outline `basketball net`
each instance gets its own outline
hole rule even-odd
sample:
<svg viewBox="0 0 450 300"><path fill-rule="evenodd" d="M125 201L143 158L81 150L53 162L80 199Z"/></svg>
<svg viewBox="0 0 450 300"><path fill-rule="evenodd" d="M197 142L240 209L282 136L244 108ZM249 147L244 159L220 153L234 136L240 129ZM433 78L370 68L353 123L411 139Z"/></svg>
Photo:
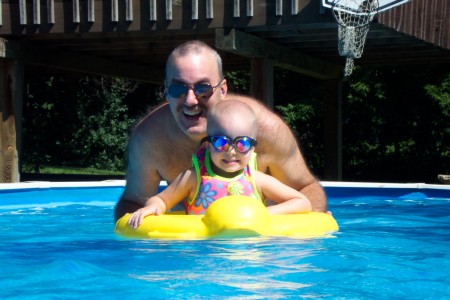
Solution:
<svg viewBox="0 0 450 300"><path fill-rule="evenodd" d="M344 76L347 77L352 73L354 66L354 59L360 58L363 52L365 42L369 29L370 23L377 13L378 7L378 0L336 0L332 7L333 14L338 24L338 48L340 56L346 57Z"/></svg>

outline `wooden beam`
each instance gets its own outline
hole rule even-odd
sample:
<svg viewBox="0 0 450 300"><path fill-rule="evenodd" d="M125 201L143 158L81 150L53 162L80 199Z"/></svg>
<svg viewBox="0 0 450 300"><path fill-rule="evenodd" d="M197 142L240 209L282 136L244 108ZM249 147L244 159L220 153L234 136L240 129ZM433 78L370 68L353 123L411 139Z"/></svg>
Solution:
<svg viewBox="0 0 450 300"><path fill-rule="evenodd" d="M268 59L255 58L251 60L251 74L250 93L254 98L259 99L265 103L268 107L273 108L274 103L273 82L273 62Z"/></svg>
<svg viewBox="0 0 450 300"><path fill-rule="evenodd" d="M342 153L342 80L336 79L338 80L324 80L325 91L324 104L324 134L325 132L324 141L324 163L325 167L323 180L334 181L342 181L342 160L343 162Z"/></svg>
<svg viewBox="0 0 450 300"><path fill-rule="evenodd" d="M133 21L133 1L131 0L127 0L125 1L126 15L126 21L130 22Z"/></svg>
<svg viewBox="0 0 450 300"><path fill-rule="evenodd" d="M173 16L173 5L172 0L166 0L166 20L168 21L172 20Z"/></svg>
<svg viewBox="0 0 450 300"><path fill-rule="evenodd" d="M198 8L199 10L198 0L194 0L190 1L192 2L191 8L192 6L191 20L198 20L199 16L198 15Z"/></svg>
<svg viewBox="0 0 450 300"><path fill-rule="evenodd" d="M115 76L120 77L158 84L162 84L164 80L164 74L163 70L153 68L135 64L102 58L83 55L79 55L75 53L54 51L48 49L33 47L34 48L23 46L24 53L18 55L27 64L51 68L73 72L89 74Z"/></svg>
<svg viewBox="0 0 450 300"><path fill-rule="evenodd" d="M230 29L218 28L215 32L215 47L220 50L232 53L249 58L268 58L273 60L274 66L283 68L317 78L322 79L335 79L342 78L342 67L313 57L268 41L235 29Z"/></svg>
<svg viewBox="0 0 450 300"><path fill-rule="evenodd" d="M21 129L21 109L23 85L23 67L20 61L4 59L0 59L0 152L0 183L12 183L20 181L19 166L20 137Z"/></svg>
<svg viewBox="0 0 450 300"><path fill-rule="evenodd" d="M253 0L247 0L247 17L253 17L254 15L254 9Z"/></svg>
<svg viewBox="0 0 450 300"><path fill-rule="evenodd" d="M73 9L73 22L76 23L80 23L80 5L79 0L71 0L73 1L72 5Z"/></svg>
<svg viewBox="0 0 450 300"><path fill-rule="evenodd" d="M55 13L54 0L47 0L47 22L50 24L55 24Z"/></svg>
<svg viewBox="0 0 450 300"><path fill-rule="evenodd" d="M206 18L208 19L212 19L214 18L213 1L214 0L206 0Z"/></svg>
<svg viewBox="0 0 450 300"><path fill-rule="evenodd" d="M26 0L19 0L19 7L20 21L20 25L26 25L27 23L27 19Z"/></svg>
<svg viewBox="0 0 450 300"><path fill-rule="evenodd" d="M95 22L95 1L93 0L88 0L88 22Z"/></svg>
<svg viewBox="0 0 450 300"><path fill-rule="evenodd" d="M111 21L114 22L118 22L119 20L119 13L118 4L118 0L111 0Z"/></svg>
<svg viewBox="0 0 450 300"><path fill-rule="evenodd" d="M20 49L20 45L15 41L11 41L4 39L0 37L0 60L1 58L12 59L16 59L21 56Z"/></svg>
<svg viewBox="0 0 450 300"><path fill-rule="evenodd" d="M35 25L39 25L41 24L40 11L40 4L41 6L40 0L33 0L33 24Z"/></svg>
<svg viewBox="0 0 450 300"><path fill-rule="evenodd" d="M233 3L233 17L235 18L239 18L240 16L240 1L238 0L234 0Z"/></svg>
<svg viewBox="0 0 450 300"><path fill-rule="evenodd" d="M157 5L156 0L149 0L149 20L152 21L157 21Z"/></svg>

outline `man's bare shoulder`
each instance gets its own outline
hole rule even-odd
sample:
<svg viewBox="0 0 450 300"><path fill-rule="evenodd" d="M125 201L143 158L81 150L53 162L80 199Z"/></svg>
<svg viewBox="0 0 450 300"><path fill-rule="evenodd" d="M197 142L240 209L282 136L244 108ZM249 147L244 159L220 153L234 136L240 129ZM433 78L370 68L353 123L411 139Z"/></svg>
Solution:
<svg viewBox="0 0 450 300"><path fill-rule="evenodd" d="M167 102L165 102L149 110L149 112L137 122L133 129L133 133L139 133L144 132L147 134L149 133L149 129L152 129L164 126L168 126L171 122L167 122L172 119L170 108Z"/></svg>
<svg viewBox="0 0 450 300"><path fill-rule="evenodd" d="M249 96L233 94L228 94L226 100L232 100L230 99L238 100L244 102L250 106L254 111L257 116L258 120L259 131L260 135L264 135L264 138L271 139L276 139L277 135L272 133L282 133L291 136L291 131L281 117L272 110L264 103L256 99ZM293 134L291 138L294 138Z"/></svg>

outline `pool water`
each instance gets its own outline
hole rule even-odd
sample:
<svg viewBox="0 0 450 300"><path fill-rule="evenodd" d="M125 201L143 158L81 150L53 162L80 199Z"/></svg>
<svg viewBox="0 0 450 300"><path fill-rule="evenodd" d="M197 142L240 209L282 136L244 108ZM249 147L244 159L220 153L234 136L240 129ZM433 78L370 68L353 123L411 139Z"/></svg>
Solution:
<svg viewBox="0 0 450 300"><path fill-rule="evenodd" d="M378 194L374 196L330 192L329 207L340 226L340 231L327 238L310 239L257 237L249 238L177 241L161 240L131 240L118 237L113 233L114 223L112 219L114 205L122 190L117 189L107 196L75 197L77 191L53 190L52 199L12 201L16 193L0 193L0 291L0 299L199 299L297 299L306 298L339 299L444 299L450 296L450 190L442 192L436 198L421 192L405 193L395 196Z"/></svg>

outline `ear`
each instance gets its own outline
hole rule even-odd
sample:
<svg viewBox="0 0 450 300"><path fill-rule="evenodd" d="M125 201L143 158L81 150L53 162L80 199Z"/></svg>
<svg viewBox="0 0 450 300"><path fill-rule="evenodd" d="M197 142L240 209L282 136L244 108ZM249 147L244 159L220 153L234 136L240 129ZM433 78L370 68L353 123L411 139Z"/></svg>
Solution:
<svg viewBox="0 0 450 300"><path fill-rule="evenodd" d="M227 91L227 83L226 79L222 80L224 81L221 87L221 93L222 99L224 99L226 95Z"/></svg>

